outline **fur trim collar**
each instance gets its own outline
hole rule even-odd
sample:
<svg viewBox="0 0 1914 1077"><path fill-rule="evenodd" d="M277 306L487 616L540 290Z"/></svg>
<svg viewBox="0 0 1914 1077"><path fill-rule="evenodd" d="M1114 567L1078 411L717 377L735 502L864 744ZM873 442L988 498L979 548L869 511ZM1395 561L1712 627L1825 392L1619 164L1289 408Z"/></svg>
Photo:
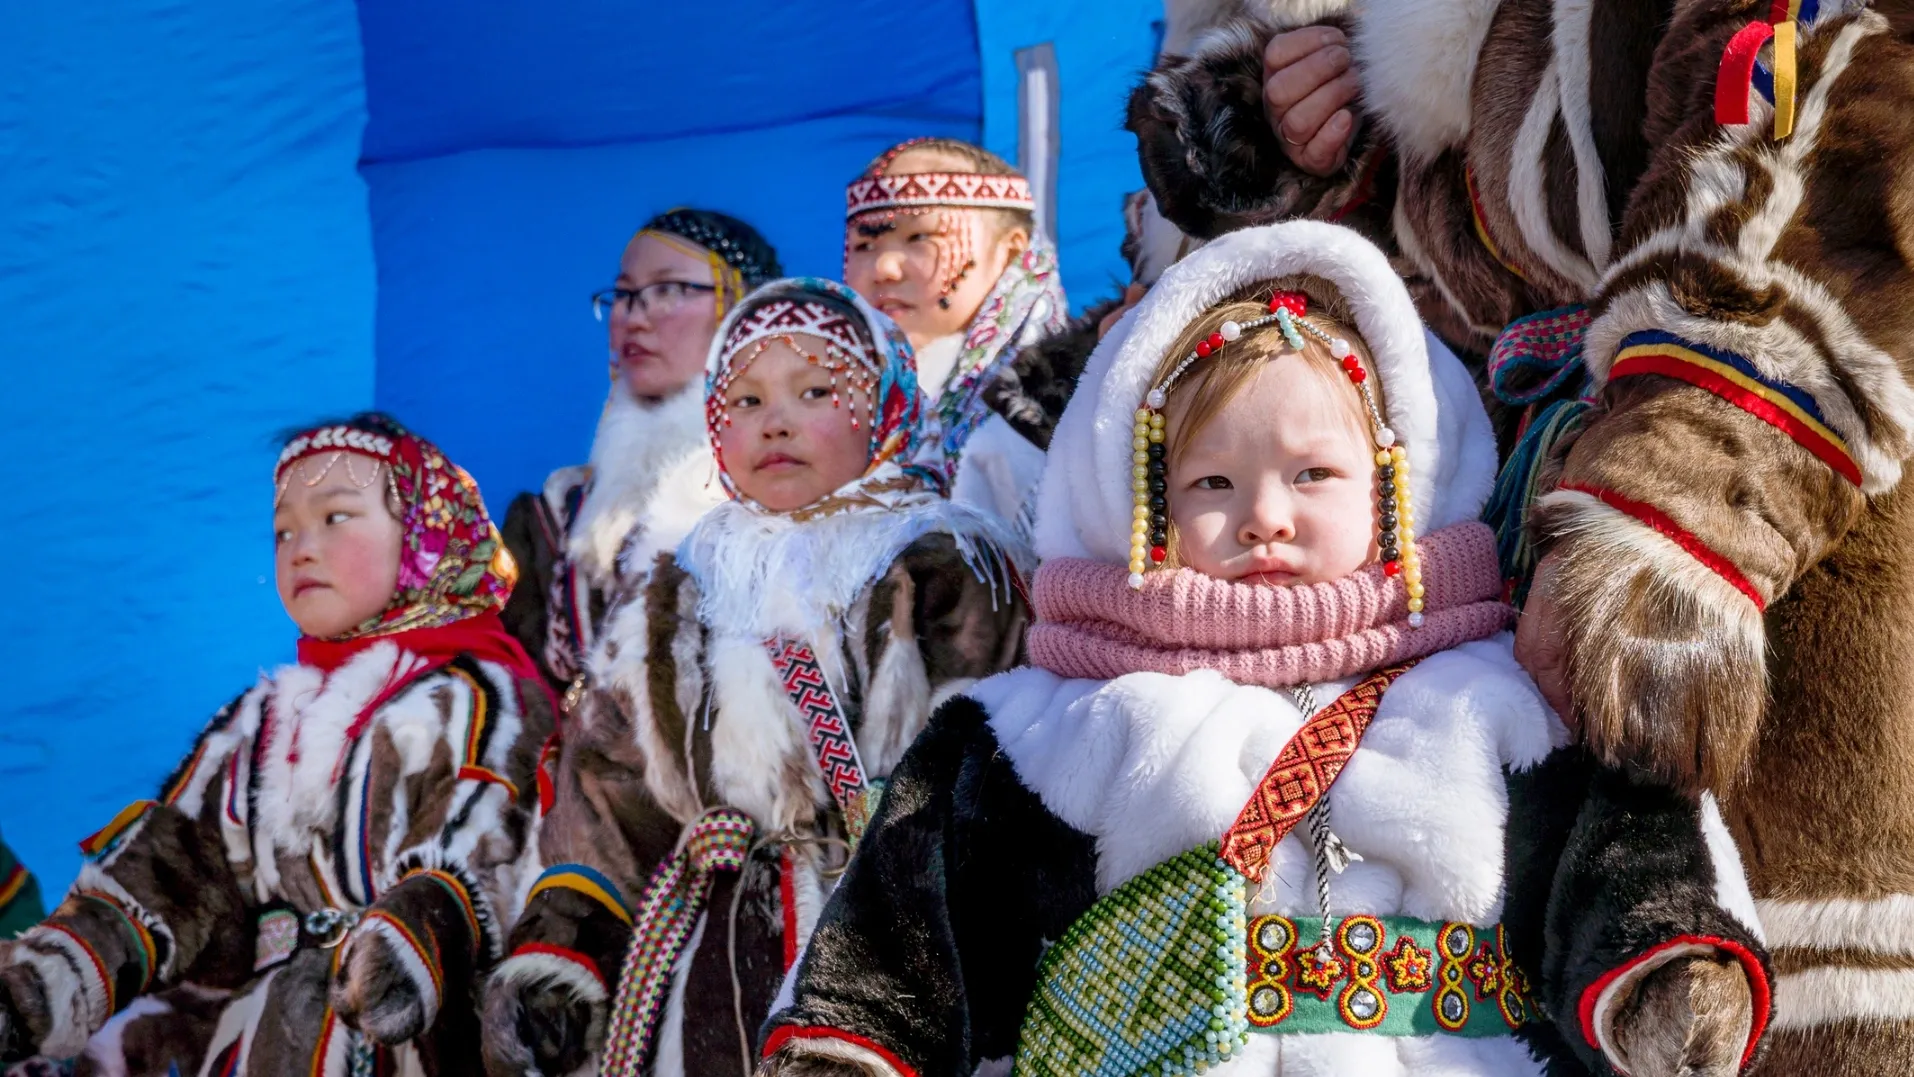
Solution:
<svg viewBox="0 0 1914 1077"><path fill-rule="evenodd" d="M1137 307L1122 319L1096 348L1079 383L1087 390L1075 394L1057 426L1038 498L1036 552L1041 558L1078 557L1125 564L1132 516L1131 463L1133 417L1160 356L1189 322L1234 289L1256 281L1303 271L1329 280L1346 294L1379 370L1390 425L1409 454L1412 497L1423 532L1477 518L1497 474L1496 447L1473 378L1452 353L1424 328L1404 284L1381 251L1349 228L1301 220L1241 230L1222 236L1170 267Z"/></svg>
<svg viewBox="0 0 1914 1077"><path fill-rule="evenodd" d="M1108 681L1068 680L1034 667L986 679L967 694L991 713L990 726L1024 783L1063 821L1097 840L1099 890L1106 892L1170 857L1218 837L1228 828L1283 745L1301 727L1301 716L1289 693L1236 684L1209 670L1186 674L1134 673ZM1329 794L1335 832L1366 859L1336 878L1332 902L1344 910L1490 923L1500 915L1506 793L1503 768L1531 766L1568 737L1512 657L1512 639L1507 633L1429 656L1388 690L1363 741ZM1316 903L1304 836L1297 832L1278 845L1263 899L1277 909L1312 912ZM1353 683L1351 679L1316 685L1316 702L1325 704Z"/></svg>
<svg viewBox="0 0 1914 1077"><path fill-rule="evenodd" d="M781 635L808 636L838 624L862 590L916 540L930 533L948 532L979 579L1008 586L1005 556L1022 571L1033 561L1007 522L943 498L930 498L885 511L846 512L800 521L791 515L759 512L737 501L727 501L706 515L681 545L675 557L699 589L698 619L716 632L759 640Z"/></svg>
<svg viewBox="0 0 1914 1077"><path fill-rule="evenodd" d="M659 485L661 476L675 459L694 453L710 456L704 423L702 379L694 379L690 385L653 406L639 403L620 385L614 385L601 416L590 455L589 488L568 533L566 555L575 565L582 566L593 584L602 589L613 581L620 549Z"/></svg>
<svg viewBox="0 0 1914 1077"><path fill-rule="evenodd" d="M938 401L947 387L963 348L966 333L958 332L928 342L915 356L918 367L920 390L928 401Z"/></svg>

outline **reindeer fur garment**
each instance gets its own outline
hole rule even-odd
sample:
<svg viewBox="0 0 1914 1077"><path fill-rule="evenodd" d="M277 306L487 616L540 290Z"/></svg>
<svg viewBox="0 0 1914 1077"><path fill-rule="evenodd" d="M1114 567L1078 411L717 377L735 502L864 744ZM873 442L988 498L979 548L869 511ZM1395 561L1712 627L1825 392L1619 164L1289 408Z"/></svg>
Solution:
<svg viewBox="0 0 1914 1077"><path fill-rule="evenodd" d="M719 874L699 928L674 975L653 1071L660 1077L735 1075L785 974L785 956L808 935L844 856L844 830L806 739L805 720L786 695L764 642L773 636L799 637L813 646L847 718L868 776L885 778L938 703L1018 660L1024 615L1010 585L1010 566L1019 554L1004 525L940 498L898 511L848 513L805 522L747 514L735 503L720 508L677 556L660 559L644 592L613 611L592 662L592 689L566 732L554 806L540 829L542 864L583 864L600 873L635 905L653 869L676 850L683 829L712 807L745 811L756 824L756 847L742 874ZM603 1042L610 985L616 984L631 930L602 906L561 888L534 895L489 995L486 1036L494 1071L583 1072ZM590 1015L551 1056L534 1057L518 1039L522 1005L563 1008L577 1004Z"/></svg>
<svg viewBox="0 0 1914 1077"><path fill-rule="evenodd" d="M100 955L117 986L116 1005L134 1004L140 958L112 907L85 894L105 895L148 928L159 954L150 990L191 984L115 1026L111 1043L94 1045L94 1064L115 1064L113 1043L160 1041L188 1029L214 1034L191 1045L206 1058L260 1077L295 1072L345 1077L344 1033L327 1007L331 952L307 949L255 979L254 923L263 907L282 902L299 911L374 909L399 921L441 953L442 989L410 955L394 950L389 969L391 994L422 1000L426 1029L396 1052L398 1062L426 1073L465 1074L476 1065L476 1015L469 1002L480 969L498 957L504 928L515 915L534 811L536 754L553 726L545 691L494 664L463 657L418 679L369 714L357 738L347 735L399 665L418 660L388 641L366 649L329 675L307 666L282 666L217 714L153 806L105 853L87 866L47 924L0 948L0 977L31 965L47 988L47 1027L37 1029L48 1055L70 1058L111 1018L95 967L81 960L75 935ZM471 939L466 917L439 883L405 874L419 867L458 877L469 893L482 937ZM316 1060L313 1054L329 1019L335 1050Z"/></svg>

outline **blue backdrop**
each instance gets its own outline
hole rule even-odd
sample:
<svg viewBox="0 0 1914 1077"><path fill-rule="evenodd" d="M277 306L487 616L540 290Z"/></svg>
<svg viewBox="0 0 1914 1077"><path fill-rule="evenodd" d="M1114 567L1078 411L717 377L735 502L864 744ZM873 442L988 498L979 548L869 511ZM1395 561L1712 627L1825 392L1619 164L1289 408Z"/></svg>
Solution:
<svg viewBox="0 0 1914 1077"><path fill-rule="evenodd" d="M977 140L1014 161L1018 147L1016 49L1052 42L1062 85L1058 226L1066 286L1078 307L1113 291L1122 278L1120 196L1138 185L1132 140L1120 130L1125 93L1153 53L1160 0L825 0L809 5L700 5L569 0L533 5L412 0L287 0L264 8L235 0L80 0L11 6L0 44L0 161L1 450L15 465L16 497L0 550L20 581L4 613L6 693L0 707L0 831L54 892L78 869L74 842L131 799L151 795L210 712L291 651L292 631L273 595L267 505L274 430L376 404L437 439L476 475L494 508L585 452L604 392L604 338L585 297L610 281L627 235L649 214L678 203L732 211L764 229L793 273L839 272L842 184L891 142L928 133Z"/></svg>

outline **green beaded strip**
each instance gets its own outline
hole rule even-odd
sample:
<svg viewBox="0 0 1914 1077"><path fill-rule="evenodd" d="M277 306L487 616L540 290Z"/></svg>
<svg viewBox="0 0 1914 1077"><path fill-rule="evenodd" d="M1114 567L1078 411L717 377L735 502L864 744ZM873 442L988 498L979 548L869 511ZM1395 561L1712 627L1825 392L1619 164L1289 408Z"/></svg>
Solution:
<svg viewBox="0 0 1914 1077"><path fill-rule="evenodd" d="M1159 864L1114 890L1077 921L1046 954L1039 969L1038 986L1026 1014L1013 1071L1014 1077L1184 1077L1227 1059L1247 1041L1245 879L1221 859L1212 842Z"/></svg>

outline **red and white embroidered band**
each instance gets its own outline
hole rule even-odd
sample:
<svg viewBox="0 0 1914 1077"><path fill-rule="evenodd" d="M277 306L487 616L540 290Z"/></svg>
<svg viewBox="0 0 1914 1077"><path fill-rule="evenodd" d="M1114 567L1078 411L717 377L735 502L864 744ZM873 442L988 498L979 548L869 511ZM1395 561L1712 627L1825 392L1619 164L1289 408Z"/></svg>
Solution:
<svg viewBox="0 0 1914 1077"><path fill-rule="evenodd" d="M804 642L787 638L777 638L764 641L788 697L805 719L808 742L833 799L841 808L853 844L859 839L875 808L872 790L847 721L812 648Z"/></svg>
<svg viewBox="0 0 1914 1077"><path fill-rule="evenodd" d="M848 185L846 196L846 220L874 211L916 211L939 207L992 208L1033 211L1035 203L1029 182L1021 176L929 172L895 175L862 176Z"/></svg>
<svg viewBox="0 0 1914 1077"><path fill-rule="evenodd" d="M292 439L282 450L275 467L275 482L279 480L289 465L302 458L328 452L353 451L392 462L395 444L392 439L365 431L342 425L315 429Z"/></svg>
<svg viewBox="0 0 1914 1077"><path fill-rule="evenodd" d="M870 349L849 318L826 304L781 298L766 301L751 309L736 321L726 336L720 355L720 367L729 375L735 375L730 366L736 356L760 342L785 336L801 334L823 339L865 369L875 369L877 365Z"/></svg>

